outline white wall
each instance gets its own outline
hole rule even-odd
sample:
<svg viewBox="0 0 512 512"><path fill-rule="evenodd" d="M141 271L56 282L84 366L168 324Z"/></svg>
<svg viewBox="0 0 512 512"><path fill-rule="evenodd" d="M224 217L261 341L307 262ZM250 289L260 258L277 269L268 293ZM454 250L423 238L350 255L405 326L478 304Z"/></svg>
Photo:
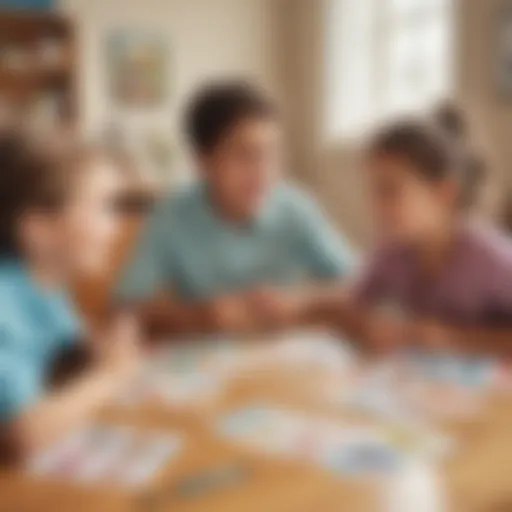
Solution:
<svg viewBox="0 0 512 512"><path fill-rule="evenodd" d="M240 76L253 78L275 92L279 92L275 52L276 19L273 0L61 0L62 9L70 13L77 23L79 33L80 121L85 132L93 134L113 116L122 117L126 124L141 126L157 126L174 136L178 148L182 147L178 142L180 110L186 97L201 80L211 77ZM171 82L173 89L167 104L156 111L139 114L113 113L106 91L105 54L104 48L106 35L110 29L123 27L155 30L166 35L171 45ZM178 162L184 156L178 153Z"/></svg>

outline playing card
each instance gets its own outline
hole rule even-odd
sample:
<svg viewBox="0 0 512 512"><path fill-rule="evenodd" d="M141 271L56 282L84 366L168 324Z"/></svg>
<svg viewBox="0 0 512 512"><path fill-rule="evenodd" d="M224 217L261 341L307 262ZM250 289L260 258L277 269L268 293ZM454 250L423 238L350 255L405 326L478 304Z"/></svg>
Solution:
<svg viewBox="0 0 512 512"><path fill-rule="evenodd" d="M124 486L131 487L138 487L143 485L150 481L178 452L181 448L182 442L181 438L176 436L161 434L152 434L151 437L139 439L139 442L135 450L123 461L123 465L116 480Z"/></svg>
<svg viewBox="0 0 512 512"><path fill-rule="evenodd" d="M145 484L177 454L183 442L181 437L170 433L165 434L125 427L102 425L92 425L66 438L49 449L35 456L27 466L27 471L38 476L48 476L82 484L87 484L138 487Z"/></svg>
<svg viewBox="0 0 512 512"><path fill-rule="evenodd" d="M221 434L266 453L307 461L340 473L352 475L369 475L393 471L400 467L404 461L411 457L436 457L440 450L434 443L438 438L414 431L411 426L410 431L389 431L383 428L341 424L334 421L274 407L255 406L244 410L238 411L222 420L218 426Z"/></svg>

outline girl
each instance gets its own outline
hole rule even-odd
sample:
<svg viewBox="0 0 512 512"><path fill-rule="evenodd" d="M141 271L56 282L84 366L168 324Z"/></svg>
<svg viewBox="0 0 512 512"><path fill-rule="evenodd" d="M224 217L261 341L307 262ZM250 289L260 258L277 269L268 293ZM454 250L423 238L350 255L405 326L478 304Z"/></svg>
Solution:
<svg viewBox="0 0 512 512"><path fill-rule="evenodd" d="M3 460L21 461L41 446L82 423L100 406L113 397L133 374L137 362L136 337L130 320L119 319L101 336L94 340L94 365L73 382L57 392L45 394L45 386L52 366L64 352L68 352L83 331L65 288L77 275L92 271L103 264L116 226L111 206L118 187L118 177L106 159L97 154L86 152L55 160L14 133L0 137L0 451Z"/></svg>
<svg viewBox="0 0 512 512"><path fill-rule="evenodd" d="M472 148L464 118L453 106L444 106L429 120L404 121L389 127L375 137L369 148L367 162L373 206L383 240L356 292L359 322L360 334L373 347L388 349L414 341L430 348L448 351L471 351L481 353L503 353L512 349L512 244L504 235L471 219L470 212L476 200L485 168L483 160ZM388 308L385 315L381 309L384 304Z"/></svg>

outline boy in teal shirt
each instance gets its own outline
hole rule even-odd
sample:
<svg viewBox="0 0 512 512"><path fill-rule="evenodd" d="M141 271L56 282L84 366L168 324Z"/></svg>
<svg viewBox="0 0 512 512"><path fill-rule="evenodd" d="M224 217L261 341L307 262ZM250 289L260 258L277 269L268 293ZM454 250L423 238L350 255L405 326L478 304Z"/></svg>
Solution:
<svg viewBox="0 0 512 512"><path fill-rule="evenodd" d="M123 275L117 292L121 300L138 303L146 320L168 331L235 330L279 326L297 322L328 289L333 293L352 266L353 258L350 249L328 222L316 204L304 193L285 183L280 172L280 129L274 105L260 91L244 83L226 83L206 88L192 102L186 117L186 130L194 150L200 172L200 180L190 187L162 200L151 217Z"/></svg>

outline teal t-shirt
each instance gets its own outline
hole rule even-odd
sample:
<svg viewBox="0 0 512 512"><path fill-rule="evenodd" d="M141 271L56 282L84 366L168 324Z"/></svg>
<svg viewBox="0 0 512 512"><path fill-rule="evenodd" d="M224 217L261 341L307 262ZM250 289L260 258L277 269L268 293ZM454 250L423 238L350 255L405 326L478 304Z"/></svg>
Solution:
<svg viewBox="0 0 512 512"><path fill-rule="evenodd" d="M65 292L44 290L35 283L22 264L11 260L0 261L0 421L9 421L38 400L43 393L48 371L55 358L78 339L81 331L80 323L70 300Z"/></svg>
<svg viewBox="0 0 512 512"><path fill-rule="evenodd" d="M303 192L289 185L280 185L271 195L257 217L250 224L242 226L231 224L220 216L212 204L206 184L199 182L160 201L152 215L123 274L117 293L121 301L136 301L148 298L157 291L169 290L184 300L207 299L219 294L239 291L258 284L285 285L306 281L335 279L344 276L352 266L354 258L348 244L327 220L318 206Z"/></svg>

